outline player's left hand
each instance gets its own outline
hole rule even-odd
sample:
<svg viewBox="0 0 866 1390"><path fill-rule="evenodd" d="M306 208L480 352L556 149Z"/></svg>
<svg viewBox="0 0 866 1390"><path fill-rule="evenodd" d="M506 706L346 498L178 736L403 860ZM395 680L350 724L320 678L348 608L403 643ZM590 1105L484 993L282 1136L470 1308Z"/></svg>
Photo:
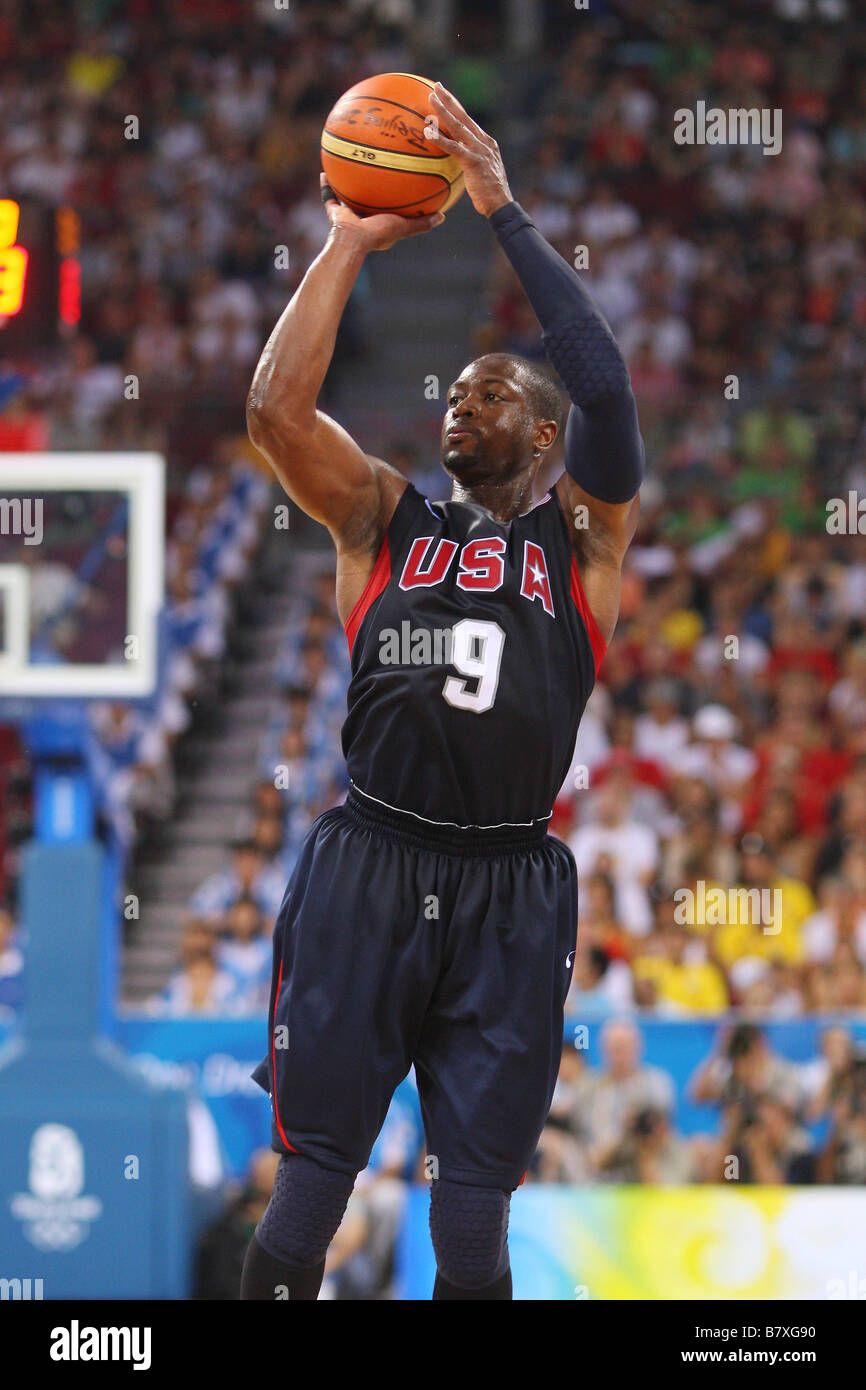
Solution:
<svg viewBox="0 0 866 1390"><path fill-rule="evenodd" d="M330 187L325 174L321 172L320 183L325 209L331 228L347 230L354 236L365 251L390 249L398 240L421 234L433 229L445 220L442 212L422 217L407 218L391 213L376 214L360 217L341 201Z"/></svg>
<svg viewBox="0 0 866 1390"><path fill-rule="evenodd" d="M435 136L436 142L458 159L464 174L466 191L476 210L486 217L512 200L511 194L497 142L470 117L461 104L441 83L437 83L429 96L429 106L438 123L439 133Z"/></svg>

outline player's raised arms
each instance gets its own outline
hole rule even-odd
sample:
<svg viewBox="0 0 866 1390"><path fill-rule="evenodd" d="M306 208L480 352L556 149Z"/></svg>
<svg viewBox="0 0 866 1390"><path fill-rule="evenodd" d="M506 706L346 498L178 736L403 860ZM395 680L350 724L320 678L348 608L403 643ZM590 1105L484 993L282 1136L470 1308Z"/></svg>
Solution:
<svg viewBox="0 0 866 1390"><path fill-rule="evenodd" d="M267 459L289 496L311 517L327 526L341 556L356 556L363 567L363 556L374 556L398 500L406 484L401 475L380 460L365 454L341 426L317 408L317 399L331 360L341 316L365 257L372 250L384 250L400 239L430 230L442 220L441 214L411 220L389 213L361 219L330 196L326 205L331 226L325 247L311 266L273 331L259 360L247 400L247 425L251 441Z"/></svg>
<svg viewBox="0 0 866 1390"><path fill-rule="evenodd" d="M545 350L572 402L565 433L565 472L556 484L556 494L570 523L581 512L588 522L572 527L573 545L589 605L606 641L613 635L619 608L622 562L637 525L639 488L644 472L644 450L626 364L609 328L574 269L549 245L520 205L513 201L497 144L467 113L458 100L437 82L428 101L439 122L438 143L460 160L468 195L479 212L486 215L540 322Z"/></svg>

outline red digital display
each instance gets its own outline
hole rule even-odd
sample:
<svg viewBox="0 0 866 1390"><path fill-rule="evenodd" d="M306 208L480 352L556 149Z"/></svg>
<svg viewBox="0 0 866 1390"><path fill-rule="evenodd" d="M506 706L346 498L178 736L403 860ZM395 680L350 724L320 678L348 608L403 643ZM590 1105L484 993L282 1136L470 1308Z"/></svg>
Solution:
<svg viewBox="0 0 866 1390"><path fill-rule="evenodd" d="M16 201L3 198L0 202L0 316L11 317L20 311L23 301L27 276L28 252L24 247L15 244L20 220L20 207Z"/></svg>
<svg viewBox="0 0 866 1390"><path fill-rule="evenodd" d="M81 316L80 219L71 207L51 208L33 201L0 197L0 360L35 355L55 345L60 335L74 331Z"/></svg>

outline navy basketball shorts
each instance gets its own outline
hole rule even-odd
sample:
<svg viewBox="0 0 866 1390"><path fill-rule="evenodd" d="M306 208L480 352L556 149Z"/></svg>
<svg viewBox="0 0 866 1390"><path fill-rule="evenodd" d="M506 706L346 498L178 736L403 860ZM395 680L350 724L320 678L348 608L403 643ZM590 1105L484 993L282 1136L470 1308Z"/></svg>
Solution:
<svg viewBox="0 0 866 1390"><path fill-rule="evenodd" d="M351 791L345 805L325 812L310 827L276 921L269 1019L269 1054L252 1075L272 1098L272 1143L279 1153L299 1152L331 1168L353 1174L365 1167L397 1085L415 1064L431 1177L512 1190L523 1181L549 1110L561 1054L564 1004L571 976L577 919L577 874L570 850L541 827L474 831L450 830L387 808Z"/></svg>

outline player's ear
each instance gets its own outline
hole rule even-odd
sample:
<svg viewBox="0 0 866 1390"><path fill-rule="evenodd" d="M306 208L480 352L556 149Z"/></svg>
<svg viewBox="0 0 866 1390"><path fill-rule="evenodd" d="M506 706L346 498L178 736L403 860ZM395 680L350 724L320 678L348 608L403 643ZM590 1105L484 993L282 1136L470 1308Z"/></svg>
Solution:
<svg viewBox="0 0 866 1390"><path fill-rule="evenodd" d="M555 421L543 421L536 428L532 447L542 453L551 447L557 436L559 430Z"/></svg>

